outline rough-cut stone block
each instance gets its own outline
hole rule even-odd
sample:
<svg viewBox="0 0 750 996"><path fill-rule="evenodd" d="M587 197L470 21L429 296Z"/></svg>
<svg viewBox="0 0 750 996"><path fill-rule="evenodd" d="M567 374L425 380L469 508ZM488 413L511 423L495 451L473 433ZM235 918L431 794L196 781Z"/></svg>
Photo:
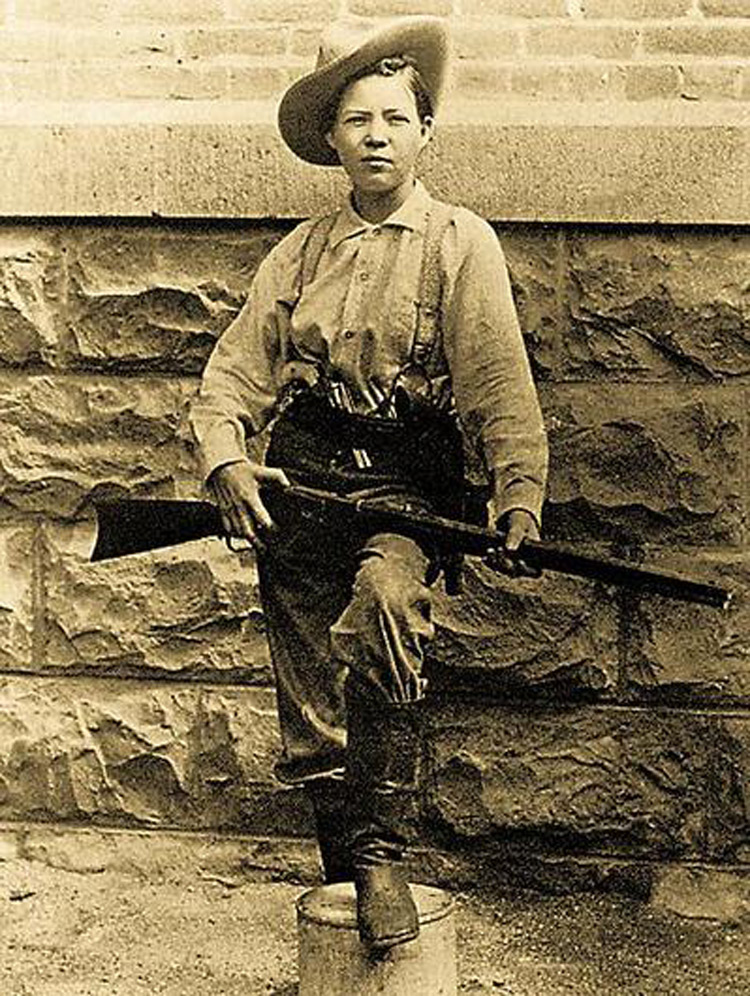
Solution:
<svg viewBox="0 0 750 996"><path fill-rule="evenodd" d="M428 784L433 818L456 833L474 838L510 834L561 843L562 848L591 849L605 854L622 853L728 859L738 853L750 834L750 721L709 714L600 708L511 710L500 705L474 705L449 701L434 711L429 735L433 768Z"/></svg>
<svg viewBox="0 0 750 996"><path fill-rule="evenodd" d="M34 618L34 555L32 530L9 527L0 529L0 669L17 669L32 660Z"/></svg>
<svg viewBox="0 0 750 996"><path fill-rule="evenodd" d="M744 375L750 371L750 341L746 333L750 318L750 300L747 293L747 272L750 265L750 236L741 232L707 231L686 233L674 232L666 235L587 233L569 238L569 283L567 297L570 302L572 329L567 339L561 376L578 379L602 376L658 380L682 378L699 379Z"/></svg>
<svg viewBox="0 0 750 996"><path fill-rule="evenodd" d="M123 494L169 497L178 489L195 492L199 478L196 463L186 444L185 411L195 389L194 383L175 379L128 379L117 381L102 377L63 377L33 376L23 380L0 376L0 419L3 425L3 439L0 454L0 510L42 511L51 516L65 518L77 515L84 503L94 495Z"/></svg>
<svg viewBox="0 0 750 996"><path fill-rule="evenodd" d="M611 691L617 678L617 625L615 608L608 594L580 582L564 581L549 576L540 581L512 581L500 578L480 562L472 561L465 566L463 594L458 598L438 596L435 607L436 637L433 653L437 661L436 678L486 692L490 683L495 687L511 687L514 691L536 695L546 690L555 694Z"/></svg>
<svg viewBox="0 0 750 996"><path fill-rule="evenodd" d="M39 227L24 227L14 226L0 226L0 366L20 366L39 363L47 360L55 345L61 300L62 259L55 232Z"/></svg>
<svg viewBox="0 0 750 996"><path fill-rule="evenodd" d="M606 390L593 391L588 386L545 392L544 408L551 439L550 503L546 513L548 533L555 538L582 541L604 539L615 542L627 556L629 547L648 541L664 544L738 544L742 537L742 455L745 445L744 394L735 388L679 388L609 385Z"/></svg>
<svg viewBox="0 0 750 996"><path fill-rule="evenodd" d="M559 304L557 291L558 275L558 251L559 235L553 227L540 230L525 226L508 226L496 228L505 253L520 321L535 375L554 378L558 355Z"/></svg>
<svg viewBox="0 0 750 996"><path fill-rule="evenodd" d="M90 528L86 526L54 529L46 577L46 633L44 665L51 668L101 673L175 675L193 678L200 675L255 684L270 681L270 666L253 556L233 554L219 540L200 541L148 554L91 564L86 559L91 542Z"/></svg>
<svg viewBox="0 0 750 996"><path fill-rule="evenodd" d="M239 829L258 818L257 814L274 810L272 768L279 742L273 692L260 689L183 687L144 682L70 679L63 681L14 677L0 681L0 819L63 820L204 827L234 826Z"/></svg>
<svg viewBox="0 0 750 996"><path fill-rule="evenodd" d="M238 313L258 264L284 232L260 225L245 233L239 228L224 233L220 228L210 233L194 225L171 231L125 226L77 230L67 236L71 288L66 362L90 367L200 372L217 337Z"/></svg>
<svg viewBox="0 0 750 996"><path fill-rule="evenodd" d="M647 597L630 603L626 619L622 646L624 691L629 696L649 703L670 702L685 705L703 705L732 702L744 705L750 704L750 641L747 636L750 631L750 574L746 563L724 563L687 556L676 557L673 553L668 559L668 568L682 575L718 584L729 591L732 597L728 609L724 610ZM666 555L651 557L650 563L658 569L662 568Z"/></svg>
<svg viewBox="0 0 750 996"><path fill-rule="evenodd" d="M736 924L750 916L750 877L747 872L736 869L724 871L716 868L673 866L664 870L657 882L652 898L652 904L658 909L675 913L686 918Z"/></svg>
<svg viewBox="0 0 750 996"><path fill-rule="evenodd" d="M20 859L49 867L84 874L117 871L148 881L171 882L189 889L196 879L211 880L232 889L252 881L288 879L315 881L318 877L319 862L316 842L308 837L292 837L262 838L234 833L211 834L185 831L170 833L160 829L116 829L101 827L59 827L38 825L19 828L16 841L8 831L7 860ZM0 836L0 855L3 855L3 840ZM296 832L298 828L289 826L287 830Z"/></svg>

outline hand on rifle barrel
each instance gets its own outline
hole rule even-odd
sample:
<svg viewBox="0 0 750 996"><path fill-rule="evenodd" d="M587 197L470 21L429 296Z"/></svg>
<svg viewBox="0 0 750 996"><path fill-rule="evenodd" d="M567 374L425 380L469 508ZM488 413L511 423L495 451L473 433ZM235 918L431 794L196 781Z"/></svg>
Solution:
<svg viewBox="0 0 750 996"><path fill-rule="evenodd" d="M535 540L539 539L539 528L532 514L524 509L513 509L503 515L497 522L498 546L487 553L484 561L494 569L504 574L514 577L523 577L538 578L541 572L524 561L518 550L525 539Z"/></svg>
<svg viewBox="0 0 750 996"><path fill-rule="evenodd" d="M274 523L260 497L260 487L270 484L289 486L288 479L282 470L244 460L221 466L215 470L209 479L208 484L218 504L224 528L228 536L247 540L257 550L263 550L275 527Z"/></svg>

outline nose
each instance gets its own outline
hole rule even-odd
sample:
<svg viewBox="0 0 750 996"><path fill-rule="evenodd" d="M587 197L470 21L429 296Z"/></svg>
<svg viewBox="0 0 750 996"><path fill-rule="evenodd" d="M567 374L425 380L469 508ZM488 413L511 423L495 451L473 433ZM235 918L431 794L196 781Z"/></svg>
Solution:
<svg viewBox="0 0 750 996"><path fill-rule="evenodd" d="M374 119L370 122L366 137L367 146L376 147L380 147L386 144L388 140L384 122Z"/></svg>

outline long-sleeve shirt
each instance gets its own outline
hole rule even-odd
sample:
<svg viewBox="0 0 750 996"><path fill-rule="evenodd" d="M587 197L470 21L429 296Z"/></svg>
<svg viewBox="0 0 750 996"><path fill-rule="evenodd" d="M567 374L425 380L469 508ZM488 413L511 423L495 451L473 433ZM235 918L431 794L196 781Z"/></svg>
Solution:
<svg viewBox="0 0 750 996"><path fill-rule="evenodd" d="M246 436L262 431L273 415L279 391L279 373L290 360L314 361L347 386L356 411L371 412L390 390L399 372L409 362L414 338L424 238L431 197L419 181L406 201L384 221L373 225L360 217L348 199L338 212L313 279L299 293L304 249L313 220L302 223L273 248L259 267L242 310L218 342L208 362L190 417L207 477L220 466L246 458ZM465 208L456 208L441 238L439 258L442 293L439 338L427 367L434 389L450 387L464 431L479 442L493 482L496 515L517 508L527 509L539 522L547 469L546 435L511 292L505 257L496 235L485 221Z"/></svg>

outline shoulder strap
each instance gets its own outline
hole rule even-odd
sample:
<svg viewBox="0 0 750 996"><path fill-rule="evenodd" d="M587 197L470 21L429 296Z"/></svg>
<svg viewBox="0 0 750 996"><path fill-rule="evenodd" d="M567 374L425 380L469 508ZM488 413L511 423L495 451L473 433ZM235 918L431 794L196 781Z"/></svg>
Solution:
<svg viewBox="0 0 750 996"><path fill-rule="evenodd" d="M317 218L311 226L302 248L302 262L298 294L301 295L302 291L314 278L337 216L337 212Z"/></svg>
<svg viewBox="0 0 750 996"><path fill-rule="evenodd" d="M422 365L426 364L432 353L438 334L442 288L440 264L440 250L444 234L454 215L455 207L444 202L433 200L427 217L422 256L415 334L411 357L412 362Z"/></svg>

